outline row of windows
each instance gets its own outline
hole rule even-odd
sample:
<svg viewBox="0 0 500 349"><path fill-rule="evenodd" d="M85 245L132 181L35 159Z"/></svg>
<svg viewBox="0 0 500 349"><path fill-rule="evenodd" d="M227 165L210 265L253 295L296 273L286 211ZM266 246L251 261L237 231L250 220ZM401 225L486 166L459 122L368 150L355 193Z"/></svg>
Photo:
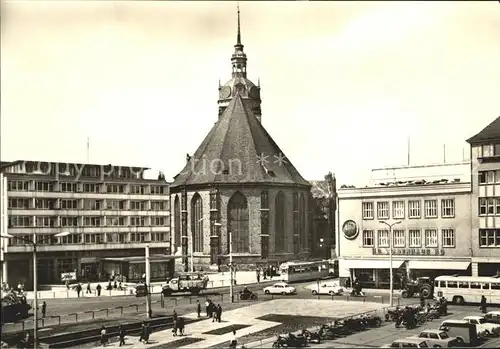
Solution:
<svg viewBox="0 0 500 349"><path fill-rule="evenodd" d="M418 229L410 229L408 232L408 240L405 230L392 230L392 247L405 247L407 246L417 248L423 247L436 248L438 247L438 229L424 229L422 239L422 231ZM390 238L388 230L378 230L376 236L374 230L363 230L363 247L375 247L375 242L378 247L390 247ZM441 247L455 247L455 233L454 229L441 229Z"/></svg>
<svg viewBox="0 0 500 349"><path fill-rule="evenodd" d="M500 231L499 227L494 229L479 229L479 241L480 247L500 247Z"/></svg>
<svg viewBox="0 0 500 349"><path fill-rule="evenodd" d="M67 244L93 243L96 244L109 243L148 242L150 237L152 242L168 242L169 234L165 232L145 233L137 233L105 233L77 234L73 234L58 238L52 238L48 235L38 235L36 238L36 243L39 244L49 245L58 243ZM9 245L16 246L26 245L28 241L32 241L32 235L23 234L9 239Z"/></svg>
<svg viewBox="0 0 500 349"><path fill-rule="evenodd" d="M391 218L398 219L404 219L406 216L406 202L402 200L396 201L382 201L376 202L376 213L375 210L375 202L362 202L362 216L364 220L375 219L375 212L377 219L387 219ZM441 199L441 218L455 218L455 199ZM424 218L438 218L438 200L432 199L434 200L424 200L423 213ZM408 207L407 212L408 218L412 218L414 219L422 217L421 202L420 200L408 200ZM392 203L392 213L390 209Z"/></svg>
<svg viewBox="0 0 500 349"><path fill-rule="evenodd" d="M479 198L478 203L479 201L479 215L500 215L500 198L496 197L490 198L492 197L487 197L489 198Z"/></svg>
<svg viewBox="0 0 500 349"><path fill-rule="evenodd" d="M29 216L9 216L9 228L42 227L57 227L58 217L60 220L60 227L72 227L85 226L90 227L113 226L169 226L170 220L166 217L158 217L136 216L127 217L119 216L84 216L67 216L63 217L47 216L41 216L37 217Z"/></svg>
<svg viewBox="0 0 500 349"><path fill-rule="evenodd" d="M126 210L147 211L145 210L163 211L168 209L168 200L154 201L140 201L118 200L106 200L84 199L35 199L34 201L30 198L9 198L8 203L8 209L28 209L55 210L59 203L59 209L74 210Z"/></svg>
<svg viewBox="0 0 500 349"><path fill-rule="evenodd" d="M145 185L123 184L112 184L69 182L37 181L10 180L8 183L8 191L28 191L51 192L73 192L96 193L122 193L131 194L154 195L163 195L168 194L168 186L160 185Z"/></svg>
<svg viewBox="0 0 500 349"><path fill-rule="evenodd" d="M447 288L463 288L490 290L500 290L500 282L498 283L473 282L463 281L435 281L435 285L436 287Z"/></svg>
<svg viewBox="0 0 500 349"><path fill-rule="evenodd" d="M480 151L479 157L489 157L500 156L500 143L496 143L492 144L482 145Z"/></svg>
<svg viewBox="0 0 500 349"><path fill-rule="evenodd" d="M479 178L479 184L489 184L500 183L500 170L492 170L488 171L480 171L478 176Z"/></svg>

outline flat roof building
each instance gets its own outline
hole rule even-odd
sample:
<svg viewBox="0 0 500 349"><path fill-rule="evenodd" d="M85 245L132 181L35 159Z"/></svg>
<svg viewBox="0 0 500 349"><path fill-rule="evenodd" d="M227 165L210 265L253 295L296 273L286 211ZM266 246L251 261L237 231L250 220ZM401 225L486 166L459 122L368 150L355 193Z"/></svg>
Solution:
<svg viewBox="0 0 500 349"><path fill-rule="evenodd" d="M37 242L38 280L41 285L61 283L63 277L85 281L107 281L112 275L121 275L131 279L139 279L144 272L144 265L137 266L105 260L109 258L143 256L146 243L150 244L152 254L170 255L170 219L169 186L161 173L154 179L145 179L145 173L148 169L143 167L28 161L1 163L0 172L0 193L1 233L14 236L9 239L1 238L3 281L16 286L20 281L28 288L32 287L32 245L24 240ZM163 278L168 275L166 264L152 264L152 277ZM67 236L54 238L54 234L69 232Z"/></svg>

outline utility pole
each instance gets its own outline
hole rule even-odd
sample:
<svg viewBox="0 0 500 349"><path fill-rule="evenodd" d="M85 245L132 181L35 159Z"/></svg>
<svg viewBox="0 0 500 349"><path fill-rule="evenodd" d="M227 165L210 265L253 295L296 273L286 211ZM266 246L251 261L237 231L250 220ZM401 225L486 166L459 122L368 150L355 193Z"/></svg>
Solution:
<svg viewBox="0 0 500 349"><path fill-rule="evenodd" d="M150 248L149 244L146 244L145 249L145 267L146 281L145 279L146 287L146 292L147 290L146 297L147 297L146 302L147 318L151 318L150 314L152 313L151 306L151 299L150 295L151 291L150 282L150 252L149 248Z"/></svg>
<svg viewBox="0 0 500 349"><path fill-rule="evenodd" d="M233 232L229 231L229 256L230 276L230 302L233 303L234 301L234 293L233 286L234 282L233 275L233 268L232 249L232 233Z"/></svg>
<svg viewBox="0 0 500 349"><path fill-rule="evenodd" d="M388 234L389 234L388 239L389 237L389 257L390 267L389 265L390 273L390 307L394 306L393 305L393 287L394 289L393 282L393 267L392 263L393 253L392 249L393 243L393 237L392 230L393 226L401 223L401 221L393 222L395 223L390 224L386 221L380 220L379 222L386 225L389 229Z"/></svg>

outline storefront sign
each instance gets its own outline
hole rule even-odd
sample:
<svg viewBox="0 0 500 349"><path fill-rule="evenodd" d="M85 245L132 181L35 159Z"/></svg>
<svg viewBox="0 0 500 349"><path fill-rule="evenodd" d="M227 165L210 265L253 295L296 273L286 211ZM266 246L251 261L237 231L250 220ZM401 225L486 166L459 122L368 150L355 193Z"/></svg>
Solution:
<svg viewBox="0 0 500 349"><path fill-rule="evenodd" d="M348 220L343 223L342 230L344 234L344 237L349 240L355 240L359 233L359 230L356 223L352 220Z"/></svg>
<svg viewBox="0 0 500 349"><path fill-rule="evenodd" d="M415 248L396 248L392 250L393 255L404 255L427 256L444 256L445 254L444 249L434 248L427 248L423 249ZM373 255L389 255L389 249L385 248L373 248L372 251Z"/></svg>
<svg viewBox="0 0 500 349"><path fill-rule="evenodd" d="M75 281L76 279L76 272L69 272L65 273L61 273L61 280L62 282L69 281Z"/></svg>

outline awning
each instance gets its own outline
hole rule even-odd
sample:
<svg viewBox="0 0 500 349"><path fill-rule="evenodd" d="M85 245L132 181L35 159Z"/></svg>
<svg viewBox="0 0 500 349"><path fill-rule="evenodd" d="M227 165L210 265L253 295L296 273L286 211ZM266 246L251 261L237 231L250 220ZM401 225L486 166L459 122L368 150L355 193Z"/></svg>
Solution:
<svg viewBox="0 0 500 349"><path fill-rule="evenodd" d="M448 261L412 261L414 260L408 262L409 269L427 269L448 270L446 269L453 270L466 270L469 266L471 262Z"/></svg>
<svg viewBox="0 0 500 349"><path fill-rule="evenodd" d="M350 269L390 269L390 264L389 260L369 260L362 259L358 260L345 260L345 266ZM396 261L392 260L392 268L396 269L401 267L404 261Z"/></svg>

